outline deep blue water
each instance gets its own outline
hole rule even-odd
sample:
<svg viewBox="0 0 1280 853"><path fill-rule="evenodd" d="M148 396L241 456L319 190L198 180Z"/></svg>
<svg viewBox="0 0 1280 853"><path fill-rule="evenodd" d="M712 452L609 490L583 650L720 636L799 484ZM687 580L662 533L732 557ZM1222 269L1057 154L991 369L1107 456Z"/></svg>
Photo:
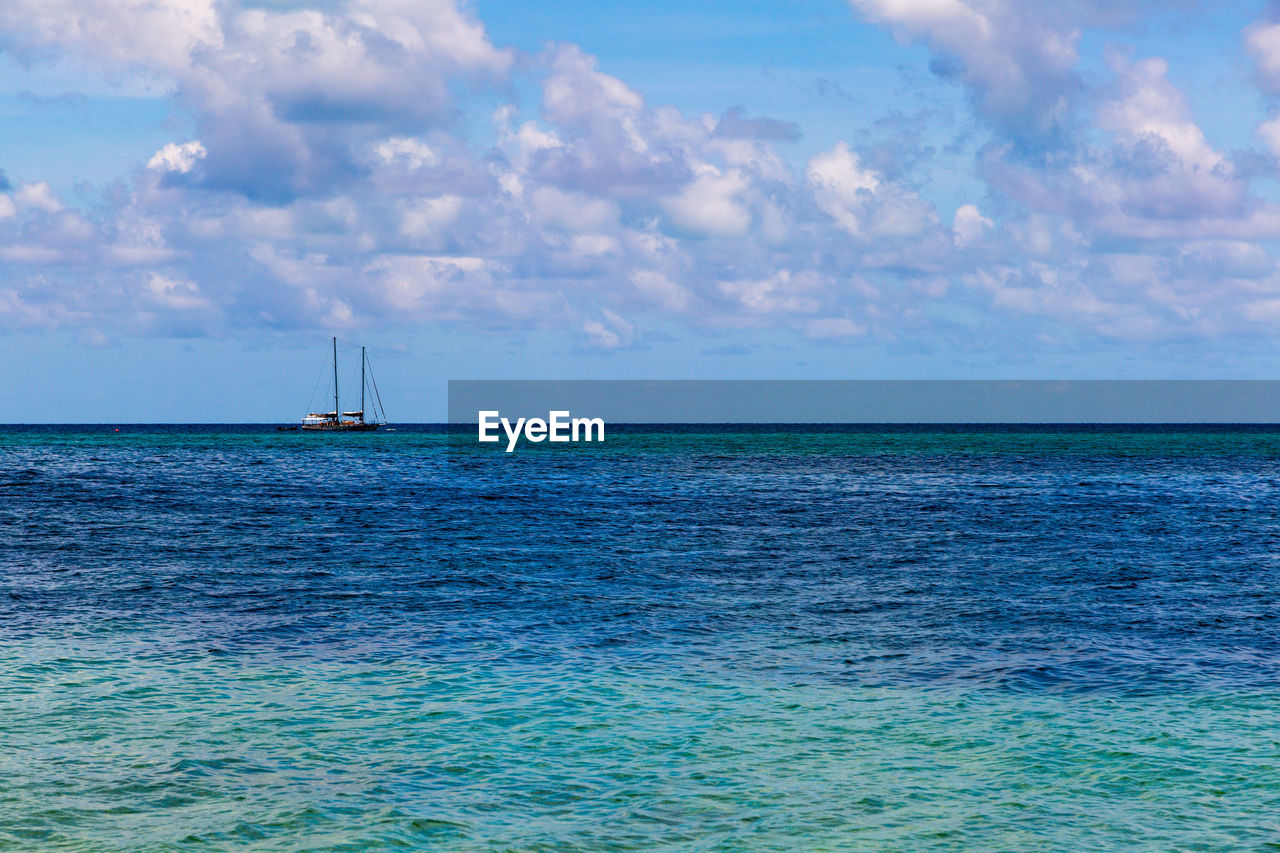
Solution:
<svg viewBox="0 0 1280 853"><path fill-rule="evenodd" d="M1011 848L1135 845L1143 838L1208 845L1276 841L1280 665L1280 429L1269 427L612 427L605 446L533 447L509 455L430 425L370 435L308 435L252 426L0 427L0 641L4 648L0 728L15 750L0 768L17 782L0 800L0 841L72 847L248 843L291 849L320 832L335 846L401 843L444 849L912 847L973 847L994 832ZM145 807L119 813L136 775L149 778ZM1113 810L1117 796L1146 798L1136 813ZM449 717L450 703L470 703L466 726ZM999 774L979 785L965 776L989 765ZM194 794L183 761L203 762ZM341 786L330 776L345 766L359 771Z"/></svg>

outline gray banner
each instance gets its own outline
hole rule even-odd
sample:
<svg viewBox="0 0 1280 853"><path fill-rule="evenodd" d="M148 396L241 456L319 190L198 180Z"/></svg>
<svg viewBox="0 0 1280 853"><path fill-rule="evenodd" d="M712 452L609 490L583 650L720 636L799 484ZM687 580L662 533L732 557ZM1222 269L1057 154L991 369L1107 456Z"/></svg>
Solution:
<svg viewBox="0 0 1280 853"><path fill-rule="evenodd" d="M1280 423L1280 381L1272 380L566 380L450 380L448 410L450 424L477 424L480 411L497 411L504 417L545 417L552 411L570 411L573 417L601 418L610 423L1095 423Z"/></svg>

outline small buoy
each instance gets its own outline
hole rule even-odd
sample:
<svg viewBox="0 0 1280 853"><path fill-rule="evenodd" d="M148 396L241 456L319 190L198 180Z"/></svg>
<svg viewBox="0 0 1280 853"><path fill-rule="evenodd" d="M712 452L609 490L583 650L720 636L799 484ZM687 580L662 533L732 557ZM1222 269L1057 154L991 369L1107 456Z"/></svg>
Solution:
<svg viewBox="0 0 1280 853"><path fill-rule="evenodd" d="M113 431L118 432L119 432L119 429L117 428Z"/></svg>

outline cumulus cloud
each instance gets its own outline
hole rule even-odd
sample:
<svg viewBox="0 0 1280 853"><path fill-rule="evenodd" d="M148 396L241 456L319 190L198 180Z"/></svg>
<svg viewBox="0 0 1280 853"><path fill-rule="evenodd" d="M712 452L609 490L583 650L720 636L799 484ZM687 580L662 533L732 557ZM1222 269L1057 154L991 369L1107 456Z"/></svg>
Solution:
<svg viewBox="0 0 1280 853"><path fill-rule="evenodd" d="M1273 155L1280 159L1280 117L1267 120L1258 125L1255 133Z"/></svg>
<svg viewBox="0 0 1280 853"><path fill-rule="evenodd" d="M863 234L863 227L859 213L869 202L873 193L880 186L880 179L876 174L863 168L857 155L849 150L847 143L841 141L831 150L814 155L810 160L806 172L806 177L813 188L819 205L848 232L856 236Z"/></svg>
<svg viewBox="0 0 1280 853"><path fill-rule="evenodd" d="M1079 40L1090 27L1115 24L1102 4L1073 0L1051 5L995 0L850 0L856 13L933 52L933 71L966 87L985 133L969 182L947 195L948 218L939 213L910 126L899 127L893 144L872 144L868 132L825 143L803 163L787 159L800 127L734 106L695 116L655 103L575 45L559 44L524 60L490 42L479 19L451 0L351 0L318 10L251 7L227 0L16 0L0 8L0 30L30 61L67 53L114 71L139 69L166 81L194 118L195 129L143 154L128 179L82 210L40 180L0 180L0 326L74 329L86 334L222 334L265 328L348 328L387 323L444 323L497 332L552 327L592 350L620 350L654 343L647 326L673 319L698 329L786 328L802 338L839 345L963 328L958 316L1025 327L1030 316L1089 335L1142 340L1215 334L1280 317L1280 280L1265 241L1280 237L1280 209L1258 196L1237 156L1213 146L1161 57L1130 58L1114 51L1103 80L1086 80L1077 69ZM1271 92L1272 33L1265 21L1245 34L1263 88ZM492 146L461 115L480 108L491 117ZM1259 126L1257 137L1280 153L1274 119ZM521 107L512 93L536 86L537 102Z"/></svg>
<svg viewBox="0 0 1280 853"><path fill-rule="evenodd" d="M581 330L586 334L590 346L607 350L627 348L635 342L635 329L633 325L617 314L607 309L603 309L601 319L585 319Z"/></svg>
<svg viewBox="0 0 1280 853"><path fill-rule="evenodd" d="M0 29L15 36L14 49L31 57L38 57L41 51L67 50L112 68L137 67L171 73L181 73L190 67L192 54L201 49L218 50L225 45L222 23L214 0L62 0L16 0L0 5Z"/></svg>
<svg viewBox="0 0 1280 853"><path fill-rule="evenodd" d="M1280 22L1263 18L1246 29L1245 47L1256 63L1256 77L1262 89L1271 94L1280 94Z"/></svg>
<svg viewBox="0 0 1280 853"><path fill-rule="evenodd" d="M399 165L410 171L416 171L424 167L437 164L438 158L434 151L422 140L414 137L396 136L379 141L374 147L375 154L383 164L395 166Z"/></svg>
<svg viewBox="0 0 1280 853"><path fill-rule="evenodd" d="M953 219L953 232L957 245L964 246L977 242L982 236L985 229L993 227L993 222L982 215L977 207L972 204L965 204L958 208Z"/></svg>
<svg viewBox="0 0 1280 853"><path fill-rule="evenodd" d="M200 160L206 156L207 152L199 141L195 140L183 144L171 143L167 144L153 155L147 163L147 168L163 172L175 172L185 174L190 172Z"/></svg>
<svg viewBox="0 0 1280 853"><path fill-rule="evenodd" d="M1187 96L1170 81L1168 60L1158 56L1133 59L1119 48L1108 51L1110 78L1087 78L1078 71L1078 46L1084 32L1124 26L1143 8L1142 3L1014 3L1003 0L849 0L856 13L889 29L902 41L924 44L933 53L933 72L964 85L992 136L979 152L976 171L1002 215L998 226L972 203L958 207L952 226L954 244L983 264L965 272L963 261L948 260L949 274L998 313L1030 313L1101 336L1146 340L1164 337L1211 336L1265 314L1256 300L1277 286L1265 242L1280 236L1280 208L1256 192L1236 156L1215 148L1193 114ZM823 206L852 233L860 233L871 218L858 210L877 189L866 179L828 177ZM1267 17L1247 30L1244 42L1257 63L1258 84L1267 93L1280 94L1280 27ZM1260 124L1255 135L1275 153L1280 155L1280 124L1273 118ZM849 157L831 156L822 165L854 175ZM854 189L838 195L841 184Z"/></svg>
<svg viewBox="0 0 1280 853"><path fill-rule="evenodd" d="M311 192L329 193L335 183L361 175L358 150L378 128L419 127L445 120L453 104L450 83L458 75L502 80L509 71L512 55L491 45L481 24L450 0L353 0L332 13L313 10L274 11L200 0L15 0L0 7L0 26L26 53L38 56L41 51L67 51L114 69L140 69L168 79L196 114L203 154L203 183L210 187L235 190L256 198L279 200ZM168 153L180 164L190 161L191 151Z"/></svg>
<svg viewBox="0 0 1280 853"><path fill-rule="evenodd" d="M1076 20L1047 4L1002 0L849 0L854 9L872 21L886 25L902 42L924 42L934 52L933 71L941 76L958 79L969 87L978 110L1012 135L1046 135L1066 123L1081 86L1076 70L1080 29Z"/></svg>
<svg viewBox="0 0 1280 853"><path fill-rule="evenodd" d="M741 197L749 186L740 171L732 170L723 173L712 166L704 166L695 178L682 188L680 192L664 201L664 206L672 221L680 227L705 235L727 237L740 237L746 234L751 225L751 217Z"/></svg>
<svg viewBox="0 0 1280 853"><path fill-rule="evenodd" d="M772 316L796 313L811 314L820 310L822 306L821 296L827 285L826 279L818 273L807 270L794 274L789 270L783 269L763 279L751 280L722 281L719 285L720 292L751 314Z"/></svg>
<svg viewBox="0 0 1280 853"><path fill-rule="evenodd" d="M1255 63L1255 77L1261 90L1273 100L1272 106L1273 112L1276 106L1274 99L1280 95L1280 21L1276 21L1276 12L1280 11L1273 2L1270 6L1271 13L1245 30L1245 46ZM1275 158L1280 158L1280 117L1274 115L1258 125L1254 134Z"/></svg>
<svg viewBox="0 0 1280 853"><path fill-rule="evenodd" d="M1235 179L1233 165L1209 145L1203 132L1192 118L1186 97L1167 80L1168 62L1158 57L1129 64L1117 63L1121 95L1105 105L1099 118L1099 126L1115 133L1124 148L1129 174L1126 183L1126 203L1135 211L1158 217L1228 213L1238 208L1245 187Z"/></svg>
<svg viewBox="0 0 1280 853"><path fill-rule="evenodd" d="M898 238L919 236L937 222L932 205L920 199L911 189L884 182L879 174L864 167L859 156L842 140L833 149L811 156L806 169L806 178L818 206L851 236L862 238Z"/></svg>
<svg viewBox="0 0 1280 853"><path fill-rule="evenodd" d="M688 289L672 281L660 271L649 269L642 269L631 273L630 281L649 305L671 314L680 314L690 308L694 298Z"/></svg>
<svg viewBox="0 0 1280 853"><path fill-rule="evenodd" d="M56 213L63 209L63 204L56 196L47 182L40 181L21 185L13 194L12 198L18 208L42 211L48 213Z"/></svg>

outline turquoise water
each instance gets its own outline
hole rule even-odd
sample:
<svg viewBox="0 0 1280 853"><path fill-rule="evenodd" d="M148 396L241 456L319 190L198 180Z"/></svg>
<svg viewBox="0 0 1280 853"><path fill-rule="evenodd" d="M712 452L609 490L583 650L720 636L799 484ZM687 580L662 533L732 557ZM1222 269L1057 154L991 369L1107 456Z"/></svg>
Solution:
<svg viewBox="0 0 1280 853"><path fill-rule="evenodd" d="M766 676L728 680L652 667L530 668L487 662L474 665L334 659L171 660L151 657L144 645L105 638L68 647L29 644L6 650L0 714L5 721L5 837L11 843L121 850L180 846L285 850L415 846L449 849L886 849L1117 849L1220 849L1276 842L1279 809L1275 692L1149 697L1007 695L991 691L794 684Z"/></svg>
<svg viewBox="0 0 1280 853"><path fill-rule="evenodd" d="M0 473L6 487L0 569L0 846L12 849L437 849L442 850L1255 849L1280 846L1280 670L1275 554L1280 538L1280 437L1272 433L772 433L627 435L601 453L480 454L423 431L355 438L180 429L132 433L0 432Z"/></svg>

